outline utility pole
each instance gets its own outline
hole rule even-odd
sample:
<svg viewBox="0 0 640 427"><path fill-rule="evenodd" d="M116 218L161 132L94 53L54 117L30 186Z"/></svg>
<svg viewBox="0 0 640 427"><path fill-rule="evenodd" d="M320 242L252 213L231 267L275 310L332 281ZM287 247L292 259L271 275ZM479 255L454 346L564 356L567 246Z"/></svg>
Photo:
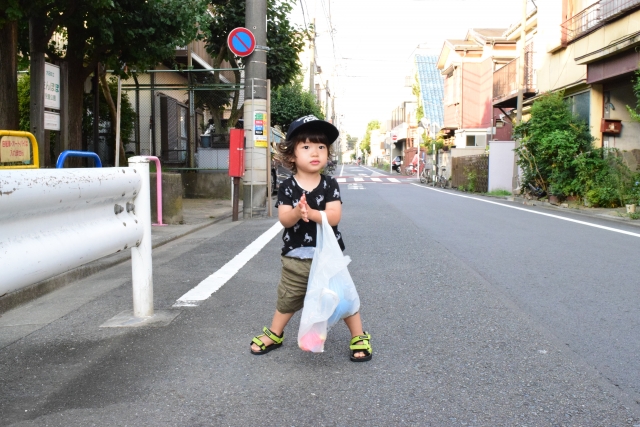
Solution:
<svg viewBox="0 0 640 427"><path fill-rule="evenodd" d="M253 33L256 41L256 47L253 53L243 59L245 66L245 98L243 112L245 136L245 173L243 185L243 218L252 218L254 213L262 215L266 214L266 204L271 200L266 198L267 188L267 174L265 156L270 154L266 143L257 142L255 137L258 132L256 124L258 114L263 127L260 131L260 136L264 132L270 132L269 119L264 120L264 115L271 114L267 110L267 51L266 42L267 0L246 0L245 27Z"/></svg>
<svg viewBox="0 0 640 427"><path fill-rule="evenodd" d="M516 124L520 124L522 121L522 115L524 96L524 87L526 82L525 69L526 37L527 5L528 0L522 0L522 13L520 35L520 41L521 43L519 51L518 77L517 86L518 84L517 107ZM521 188L518 188L519 176L518 160L517 153L514 157L512 180L512 186L513 194L519 194ZM515 143L515 149L519 148L520 142L516 138Z"/></svg>
<svg viewBox="0 0 640 427"><path fill-rule="evenodd" d="M316 20L313 17L312 24L312 33L310 37L310 51L309 82L309 92L313 94L315 93L315 84L314 80L315 74L315 39L316 35L315 28L315 24Z"/></svg>
<svg viewBox="0 0 640 427"><path fill-rule="evenodd" d="M527 10L527 0L523 0L522 8L522 12L520 36L520 40L521 44L519 50L518 72L517 75L518 79L517 112L516 123L520 124L522 120L523 100L526 81L525 65L526 57L526 32Z"/></svg>
<svg viewBox="0 0 640 427"><path fill-rule="evenodd" d="M330 95L329 84L329 80L326 80L325 89L325 120L330 121L329 110L329 99Z"/></svg>

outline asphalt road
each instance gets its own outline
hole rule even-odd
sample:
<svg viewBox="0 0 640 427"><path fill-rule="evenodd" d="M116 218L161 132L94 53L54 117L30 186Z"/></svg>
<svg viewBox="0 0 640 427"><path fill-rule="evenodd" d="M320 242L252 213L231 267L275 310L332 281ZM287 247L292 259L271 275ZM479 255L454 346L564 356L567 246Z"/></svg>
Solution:
<svg viewBox="0 0 640 427"><path fill-rule="evenodd" d="M0 349L0 425L49 426L234 426L257 425L293 426L404 425L433 426L640 426L640 342L637 332L640 320L637 260L640 254L639 236L562 220L566 218L638 234L638 228L517 205L496 199L467 198L456 192L433 189L362 167L337 167L344 202L341 229L351 261L350 270L360 294L365 329L373 335L374 357L370 363L349 362L347 326L338 325L330 331L324 354L309 354L297 349L298 314L287 327L284 347L262 357L251 356L248 342L272 317L279 271L279 237L273 239L221 288L199 306L176 308L181 314L167 326L132 329L99 328L108 319L131 306L130 265L124 264L88 278L11 313L16 316L50 316L49 324ZM224 265L276 222L274 218L214 225L154 250L155 307L170 310L177 299Z"/></svg>

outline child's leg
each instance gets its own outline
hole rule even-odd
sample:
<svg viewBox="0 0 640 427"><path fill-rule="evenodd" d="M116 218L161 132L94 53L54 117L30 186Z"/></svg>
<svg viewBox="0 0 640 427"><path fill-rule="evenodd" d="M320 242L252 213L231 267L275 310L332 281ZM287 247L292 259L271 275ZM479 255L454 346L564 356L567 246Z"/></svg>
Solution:
<svg viewBox="0 0 640 427"><path fill-rule="evenodd" d="M272 323L269 329L275 334L281 337L285 327L295 313L281 313L277 310L276 310L272 320ZM274 342L267 336L264 335L259 338L267 347ZM253 351L260 351L260 347L259 347L254 343L252 343L251 347Z"/></svg>
<svg viewBox="0 0 640 427"><path fill-rule="evenodd" d="M357 313L344 319L345 323L348 327L350 331L352 337L364 334L360 313ZM354 357L358 358L362 358L366 356L365 352L360 351L355 353L354 352ZM360 340L358 343L359 344L363 343Z"/></svg>

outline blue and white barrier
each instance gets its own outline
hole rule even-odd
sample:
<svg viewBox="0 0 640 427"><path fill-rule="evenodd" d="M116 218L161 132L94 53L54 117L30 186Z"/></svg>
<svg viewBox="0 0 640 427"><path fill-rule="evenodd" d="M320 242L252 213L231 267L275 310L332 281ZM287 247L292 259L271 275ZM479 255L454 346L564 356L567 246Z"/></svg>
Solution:
<svg viewBox="0 0 640 427"><path fill-rule="evenodd" d="M129 167L100 168L18 170L0 171L0 296L18 290L116 252L131 249L134 317L153 317L153 291L151 245L151 226L148 159L134 157L129 160Z"/></svg>

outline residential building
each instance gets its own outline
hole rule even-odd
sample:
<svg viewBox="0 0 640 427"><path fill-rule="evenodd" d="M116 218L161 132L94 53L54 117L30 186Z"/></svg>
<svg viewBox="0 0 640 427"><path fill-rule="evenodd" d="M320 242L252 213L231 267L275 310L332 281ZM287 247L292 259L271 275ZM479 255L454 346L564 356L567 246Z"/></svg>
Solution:
<svg viewBox="0 0 640 427"><path fill-rule="evenodd" d="M434 55L416 55L415 62L420 92L420 101L423 108L423 123L426 127L427 134L433 139L443 125L444 119L443 103L444 95L444 80L437 67L438 56Z"/></svg>
<svg viewBox="0 0 640 427"><path fill-rule="evenodd" d="M493 107L499 109L501 114L494 118L495 140L507 141L512 139L512 123L517 117L517 102L520 88L523 90L523 102L537 95L536 72L539 60L535 53L535 48L539 45L536 39L538 38L537 29L538 15L537 8L532 2L528 2L529 8L526 13L525 31L523 39L522 21L512 25L503 33L503 37L508 41L516 42L515 58L507 62L496 60L493 76Z"/></svg>
<svg viewBox="0 0 640 427"><path fill-rule="evenodd" d="M537 73L537 79L540 92L563 90L575 112L588 123L597 145L621 149L628 166L635 170L640 162L640 124L632 120L626 106L636 107L637 101L633 89L633 82L640 58L637 48L640 44L640 0L564 0L539 2L539 28L544 40L544 51L539 52L541 63Z"/></svg>
<svg viewBox="0 0 640 427"><path fill-rule="evenodd" d="M443 130L454 143L457 148L466 148L485 147L489 141L495 137L495 122L503 112L493 106L493 72L517 57L516 42L505 37L506 28L478 29L469 29L465 38L460 40L454 39L445 40L438 59L437 66L444 78L444 109Z"/></svg>

